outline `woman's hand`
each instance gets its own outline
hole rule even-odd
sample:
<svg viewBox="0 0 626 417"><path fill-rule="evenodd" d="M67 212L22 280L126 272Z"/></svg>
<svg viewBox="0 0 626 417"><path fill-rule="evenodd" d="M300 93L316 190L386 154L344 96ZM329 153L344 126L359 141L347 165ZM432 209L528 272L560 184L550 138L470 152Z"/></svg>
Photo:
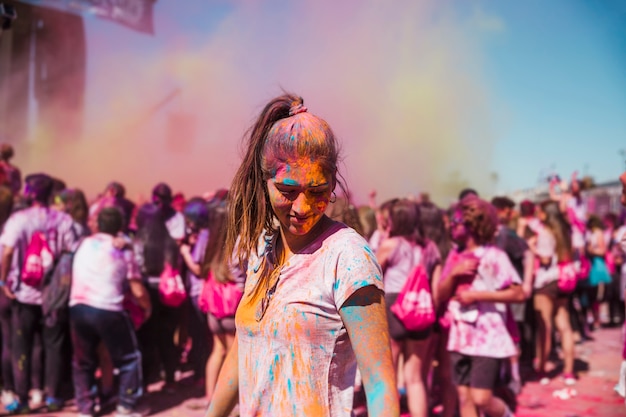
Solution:
<svg viewBox="0 0 626 417"><path fill-rule="evenodd" d="M452 269L451 275L456 278L461 277L465 277L472 276L476 275L478 268L480 262L478 258L472 254L464 254L461 258Z"/></svg>

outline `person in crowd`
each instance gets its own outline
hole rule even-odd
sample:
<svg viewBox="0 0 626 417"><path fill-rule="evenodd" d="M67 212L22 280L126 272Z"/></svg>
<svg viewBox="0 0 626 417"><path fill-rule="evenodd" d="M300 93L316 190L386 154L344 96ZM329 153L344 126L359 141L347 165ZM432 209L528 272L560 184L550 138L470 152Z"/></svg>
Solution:
<svg viewBox="0 0 626 417"><path fill-rule="evenodd" d="M119 401L115 416L132 417L140 415L136 410L138 400L142 394L142 380L141 357L132 323L123 309L125 286L129 287L131 293L148 317L151 310L150 298L142 283L133 252L127 248L119 249L114 244L115 237L124 229L124 217L121 208L108 207L101 210L98 215L98 233L84 239L76 251L72 273L72 284L70 296L70 324L73 349L73 377L76 399L80 416L94 416L96 386L95 375L97 364L97 347L102 340L109 352L114 365L119 371Z"/></svg>
<svg viewBox="0 0 626 417"><path fill-rule="evenodd" d="M2 344L1 353L1 360L2 392L0 400L4 407L15 401L15 387L13 377L11 350L11 343L13 335L11 323L11 300L5 296L4 292L0 291L0 332ZM14 198L13 193L8 186L2 185L0 188L0 235L5 223L11 214L13 207Z"/></svg>
<svg viewBox="0 0 626 417"><path fill-rule="evenodd" d="M0 284L7 298L12 300L12 321L13 331L12 346L13 370L17 400L5 407L10 413L27 413L31 373L31 356L36 335L40 335L43 341L45 360L44 374L47 406L50 411L60 409L63 403L59 390L63 375L63 343L65 331L62 321L53 325L44 324L42 318L42 295L40 286L32 286L23 281L22 269L26 254L33 243L33 236L43 236L49 248L52 258L58 258L62 251L70 250L77 239L75 223L68 214L50 209L48 205L53 186L53 179L45 174L33 174L26 178L25 199L30 203L30 207L12 214L5 224L0 241L3 247L2 260L0 271Z"/></svg>
<svg viewBox="0 0 626 417"><path fill-rule="evenodd" d="M519 276L523 278L522 288L527 299L521 303L510 303L509 308L509 317L515 321L517 329L514 333L519 342L519 350L517 355L511 358L511 382L510 387L515 394L520 394L522 382L519 367L519 362L522 354L526 353L524 360L532 360L532 352L534 348L534 333L532 307L532 282L534 271L534 256L525 240L519 236L510 226L515 205L512 200L504 196L492 198L491 204L495 207L499 222L496 232L494 244L506 253Z"/></svg>
<svg viewBox="0 0 626 417"><path fill-rule="evenodd" d="M408 408L412 417L426 417L428 413L427 378L431 366L426 361L428 357L428 353L431 328L418 332L414 332L407 330L399 319L389 309L396 301L412 271L419 265L424 263L424 244L423 235L418 231L419 217L418 206L413 202L406 199L398 199L389 205L389 219L386 232L387 237L382 243L375 254L382 268L389 329L394 366L398 367L400 355L404 358L402 372L408 403Z"/></svg>
<svg viewBox="0 0 626 417"><path fill-rule="evenodd" d="M135 209L135 204L126 197L126 190L123 184L113 181L108 184L102 194L91 206L89 210L90 215L94 215L97 216L97 212L104 207L113 204L122 209L125 217L127 219L131 218L132 214ZM127 231L127 226L125 226L125 231ZM126 225L128 225L127 221Z"/></svg>
<svg viewBox="0 0 626 417"><path fill-rule="evenodd" d="M355 375L358 365L362 378L369 414L379 416L399 416L399 408L386 317L381 270L363 238L344 224L333 221L324 214L340 177L337 170L338 144L332 131L326 122L308 112L300 97L287 94L270 100L249 132L246 154L231 187L226 254L235 252L238 259L249 259L244 295L237 311L235 340L222 368L207 416L227 416L238 399L241 416L286 415L318 415L351 416Z"/></svg>
<svg viewBox="0 0 626 417"><path fill-rule="evenodd" d="M152 308L152 313L138 332L138 336L142 353L144 376L144 384L148 384L158 378L162 369L165 376L162 391L169 393L175 392L175 377L179 362L179 353L174 341L174 336L181 317L182 307L173 307L163 304L160 298L159 286L162 274L167 264L179 270L180 260L179 250L175 240L170 236L161 212L157 206L151 203L147 203L139 207L136 219L137 229L134 242L134 248L138 267L149 296Z"/></svg>
<svg viewBox="0 0 626 417"><path fill-rule="evenodd" d="M624 398L626 404L626 337L623 337L622 344L623 342L622 360L618 377L618 382L614 388L614 389L620 396ZM623 226L620 228L621 232L618 232L617 241L622 254L626 254L626 219L624 219ZM619 179L622 185L622 191L620 201L622 206L626 208L626 172L623 172ZM623 294L622 301L626 295L626 287L623 283L621 289ZM626 273L624 273L626 266L622 265L622 277L625 278ZM626 335L626 332L622 333ZM626 328L626 323L624 325Z"/></svg>
<svg viewBox="0 0 626 417"><path fill-rule="evenodd" d="M425 260L424 264L429 266L428 268L433 299L438 318L441 319L446 306L438 306L436 302L438 290L441 279L441 267L436 274L435 267L443 264L453 246L447 229L443 211L428 199L424 199L418 205L420 216L420 222L422 233L427 244L424 252ZM450 355L447 349L448 333L449 326L438 321L433 327L428 358L425 362L431 365L432 359L436 359L437 367L433 369L432 386L430 392L435 408L441 408L441 417L451 417L456 414L457 406L457 392L452 380L450 359ZM430 249L434 244L435 250Z"/></svg>
<svg viewBox="0 0 626 417"><path fill-rule="evenodd" d="M569 294L562 292L559 288L558 283L560 271L559 264L563 265L574 260L570 227L557 202L553 201L546 201L537 207L537 215L542 224L537 230L536 238L530 243L535 256L536 269L533 286L534 290L533 300L537 326L535 370L539 377L542 384L547 384L551 381L548 376L556 367L548 359L552 349L552 337L553 321L560 335L564 363L562 378L566 385L572 385L576 383L574 372L574 361L575 357L573 332L571 328L568 305Z"/></svg>
<svg viewBox="0 0 626 417"><path fill-rule="evenodd" d="M606 294L605 298L608 305L608 325L612 327L621 325L624 321L624 307L621 301L621 295L623 287L621 285L621 272L624 261L624 257L619 244L621 234L619 230L621 225L619 217L616 213L610 212L603 215L603 221L605 228L605 239L608 243L607 260L607 267L610 261L609 271L611 274L611 283L607 285Z"/></svg>
<svg viewBox="0 0 626 417"><path fill-rule="evenodd" d="M506 310L501 303L522 302L524 297L520 278L505 253L491 244L497 228L497 215L492 205L474 196L466 196L460 201L451 218L451 235L458 246L450 254L445 264L438 292L439 304L449 300L448 309L451 319L448 348L451 353L453 378L458 392L461 417L474 417L481 413L489 417L511 417L512 413L506 404L494 395L494 390L498 385L502 361L516 355L516 347L506 325Z"/></svg>
<svg viewBox="0 0 626 417"><path fill-rule="evenodd" d="M14 155L14 149L10 144L4 143L0 145L0 180L2 185L6 185L11 191L13 196L17 197L20 193L22 186L22 178L20 169L10 162Z"/></svg>
<svg viewBox="0 0 626 417"><path fill-rule="evenodd" d="M166 183L159 183L152 189L152 203L159 207L166 222L166 225L171 236L175 240L180 243L185 237L185 232L186 228L184 215L176 210L172 207L173 197L171 188Z"/></svg>
<svg viewBox="0 0 626 417"><path fill-rule="evenodd" d="M369 241L372 235L377 227L375 210L367 205L362 205L357 208L358 217L363 229L363 237Z"/></svg>
<svg viewBox="0 0 626 417"><path fill-rule="evenodd" d="M587 283L586 302L584 305L590 308L593 319L592 330L599 328L601 324L600 319L600 301L604 300L607 286L611 281L611 276L606 262L606 258L610 242L606 240L605 226L601 219L595 215L591 215L587 221L586 252L591 262L591 267ZM586 319L587 315L585 310L583 310L584 314L583 318Z"/></svg>
<svg viewBox="0 0 626 417"><path fill-rule="evenodd" d="M186 204L186 200L184 194L180 192L179 192L175 194L174 195L172 199L172 206L177 212L182 213Z"/></svg>
<svg viewBox="0 0 626 417"><path fill-rule="evenodd" d="M369 241L370 248L375 252L377 251L381 244L388 236L388 226L390 214L389 212L391 205L393 205L397 199L393 199L385 202L378 208L376 210L376 220L377 228L372 234Z"/></svg>
<svg viewBox="0 0 626 417"><path fill-rule="evenodd" d="M209 238L209 215L207 203L203 198L195 197L188 201L183 212L186 224L187 234L184 242L180 247L180 253L187 270L186 280L188 288L189 302L188 331L192 341L192 345L188 358L194 371L194 379L196 383L205 385L205 370L211 347L209 342L211 338L207 331L208 327L207 317L200 307L200 295L207 275L202 275L202 266Z"/></svg>
<svg viewBox="0 0 626 417"><path fill-rule="evenodd" d="M54 208L64 212L70 215L76 224L76 227L79 228L79 236L84 236L89 234L88 220L89 216L89 209L86 198L82 190L75 188L69 188L71 189L66 189L57 194L54 199Z"/></svg>
<svg viewBox="0 0 626 417"><path fill-rule="evenodd" d="M210 238L207 246L203 264L202 275L207 276L211 273L212 279L204 284L224 288L228 286L235 286L240 291L223 291L215 290L214 294L220 294L224 297L234 297L234 299L224 299L222 306L236 306L240 299L245 283L247 264L240 265L237 257L228 256L224 252L226 238L228 206L227 201L217 198L209 203L210 212L209 233ZM228 352L232 347L235 336L235 322L234 311L211 311L211 307L207 305L208 309L207 314L209 329L213 339L211 352L206 367L206 403L201 405L206 409L214 394L219 373ZM220 313L219 318L215 315Z"/></svg>

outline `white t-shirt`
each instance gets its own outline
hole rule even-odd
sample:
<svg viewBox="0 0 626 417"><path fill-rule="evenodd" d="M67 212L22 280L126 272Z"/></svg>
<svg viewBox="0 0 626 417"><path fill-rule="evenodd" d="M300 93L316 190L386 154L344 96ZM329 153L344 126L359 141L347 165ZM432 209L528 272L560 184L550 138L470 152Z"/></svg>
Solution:
<svg viewBox="0 0 626 417"><path fill-rule="evenodd" d="M182 240L185 236L185 230L186 228L184 215L177 211L171 218L166 221L166 226L171 237L175 240Z"/></svg>
<svg viewBox="0 0 626 417"><path fill-rule="evenodd" d="M72 272L72 283L69 306L83 304L99 309L111 311L123 311L123 305L124 293L129 279L140 279L140 274L132 251L127 249L123 250L116 249L113 245L113 236L101 232L84 239L74 256Z"/></svg>
<svg viewBox="0 0 626 417"><path fill-rule="evenodd" d="M356 362L351 343L339 312L345 301L358 289L372 285L383 290L382 275L374 255L363 238L347 226L337 222L301 252L292 256L282 269L276 289L263 318L259 323L255 315L265 292L263 288L256 294L252 291L258 281L261 262L256 254L249 259L248 274L243 298L235 315L238 339L240 416L294 416L347 417L351 415L356 367Z"/></svg>
<svg viewBox="0 0 626 417"><path fill-rule="evenodd" d="M397 241L395 247L389 257L387 262L387 266L384 272L383 278L385 294L399 294L402 290L409 276L422 261L423 255L423 251L421 247L415 243L410 241L403 237L397 236L388 239Z"/></svg>
<svg viewBox="0 0 626 417"><path fill-rule="evenodd" d="M14 248L11 267L7 277L7 283L13 290L17 300L22 303L27 304L41 305L42 301L41 288L35 288L20 281L20 275L24 262L25 253L33 235L37 230L46 233L46 239L55 259L65 250L70 250L78 239L80 235L79 227L68 214L45 207L31 207L12 214L5 224L0 239L0 245Z"/></svg>

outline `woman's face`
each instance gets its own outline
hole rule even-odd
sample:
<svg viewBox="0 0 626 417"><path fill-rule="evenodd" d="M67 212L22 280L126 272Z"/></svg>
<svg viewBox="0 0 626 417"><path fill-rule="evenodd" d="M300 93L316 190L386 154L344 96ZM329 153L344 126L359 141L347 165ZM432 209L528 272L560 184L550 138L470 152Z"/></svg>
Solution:
<svg viewBox="0 0 626 417"><path fill-rule="evenodd" d="M469 232L467 228L463 222L463 218L461 210L456 210L453 214L449 221L449 225L450 235L453 241L459 244L464 244L469 236Z"/></svg>
<svg viewBox="0 0 626 417"><path fill-rule="evenodd" d="M299 158L287 163L280 163L274 177L267 180L267 187L270 201L273 211L280 223L284 233L299 236L303 236L310 232L323 216L325 211L328 206L334 186L333 178L325 174L320 164L307 158Z"/></svg>
<svg viewBox="0 0 626 417"><path fill-rule="evenodd" d="M545 222L547 218L547 215L543 209L540 205L537 205L536 210L536 216L541 222Z"/></svg>

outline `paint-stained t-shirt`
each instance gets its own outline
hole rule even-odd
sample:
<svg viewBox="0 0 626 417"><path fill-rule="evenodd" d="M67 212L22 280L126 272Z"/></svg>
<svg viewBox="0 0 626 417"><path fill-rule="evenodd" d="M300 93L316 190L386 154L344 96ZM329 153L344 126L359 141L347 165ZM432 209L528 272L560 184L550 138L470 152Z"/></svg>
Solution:
<svg viewBox="0 0 626 417"><path fill-rule="evenodd" d="M452 319L447 347L449 351L461 353L465 355L495 358L506 358L516 354L516 347L506 327L506 307L504 303L484 302L477 302L463 308L458 301L453 299L448 303L448 311ZM514 284L521 284L521 280L505 252L493 246L485 246L474 249L473 253L479 260L478 271L471 284L470 291L497 291L502 290Z"/></svg>
<svg viewBox="0 0 626 417"><path fill-rule="evenodd" d="M56 260L64 250L69 250L80 237L79 227L68 214L50 208L35 206L13 213L6 222L0 240L0 244L5 247L10 247L14 248L11 266L7 278L7 283L14 291L17 301L26 304L41 305L42 300L41 287L34 287L20 281L20 277L26 251L34 233L40 231L45 233L47 242Z"/></svg>
<svg viewBox="0 0 626 417"><path fill-rule="evenodd" d="M381 270L366 241L353 230L340 223L336 223L301 252L293 255L282 268L276 290L262 319L256 321L256 311L266 291L252 292L257 282L262 257L254 255L249 259L248 276L243 297L236 315L236 324L238 336L240 412L242 417L253 416L351 416L356 367L355 356L345 327L339 314L341 306L358 289L372 285L382 290L383 286Z"/></svg>

